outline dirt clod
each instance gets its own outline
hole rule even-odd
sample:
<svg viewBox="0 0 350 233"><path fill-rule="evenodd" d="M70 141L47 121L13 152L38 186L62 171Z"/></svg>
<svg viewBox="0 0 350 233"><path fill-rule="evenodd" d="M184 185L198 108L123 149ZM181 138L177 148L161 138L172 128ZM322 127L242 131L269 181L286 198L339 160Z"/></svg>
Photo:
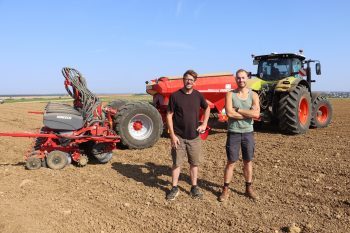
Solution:
<svg viewBox="0 0 350 233"><path fill-rule="evenodd" d="M291 233L300 233L301 232L301 228L299 227L294 223L292 223L291 226L288 227L288 232Z"/></svg>
<svg viewBox="0 0 350 233"><path fill-rule="evenodd" d="M21 187L21 188L31 183L32 183L32 181L28 179L23 180L20 184L19 187Z"/></svg>

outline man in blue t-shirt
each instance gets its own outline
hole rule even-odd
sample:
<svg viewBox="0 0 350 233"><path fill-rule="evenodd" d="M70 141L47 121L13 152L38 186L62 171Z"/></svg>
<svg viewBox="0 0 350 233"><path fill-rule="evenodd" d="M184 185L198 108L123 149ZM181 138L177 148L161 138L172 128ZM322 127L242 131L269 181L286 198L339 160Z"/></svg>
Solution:
<svg viewBox="0 0 350 233"><path fill-rule="evenodd" d="M172 188L165 198L168 200L174 200L179 193L178 185L178 181L180 173L180 168L187 154L189 165L190 163L190 174L192 187L190 193L193 198L201 198L202 194L197 185L198 167L202 159L201 146L201 141L198 133L205 132L210 112L210 108L202 94L198 91L193 89L198 74L192 70L189 70L184 73L183 78L184 87L181 89L173 93L170 97L167 113L167 123L171 141L171 153L173 162L172 171ZM199 118L200 108L205 109L203 123L199 125Z"/></svg>

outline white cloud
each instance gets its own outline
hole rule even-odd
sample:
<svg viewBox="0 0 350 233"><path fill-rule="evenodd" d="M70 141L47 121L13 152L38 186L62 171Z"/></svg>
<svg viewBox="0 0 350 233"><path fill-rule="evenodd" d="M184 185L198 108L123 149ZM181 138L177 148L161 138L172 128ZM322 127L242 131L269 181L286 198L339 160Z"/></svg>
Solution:
<svg viewBox="0 0 350 233"><path fill-rule="evenodd" d="M203 2L199 5L198 5L194 11L194 16L196 19L199 18L200 14L201 14L201 10L203 9L206 4L207 3Z"/></svg>
<svg viewBox="0 0 350 233"><path fill-rule="evenodd" d="M181 13L182 9L182 4L184 3L180 0L178 1L177 2L176 10L176 14L177 18Z"/></svg>

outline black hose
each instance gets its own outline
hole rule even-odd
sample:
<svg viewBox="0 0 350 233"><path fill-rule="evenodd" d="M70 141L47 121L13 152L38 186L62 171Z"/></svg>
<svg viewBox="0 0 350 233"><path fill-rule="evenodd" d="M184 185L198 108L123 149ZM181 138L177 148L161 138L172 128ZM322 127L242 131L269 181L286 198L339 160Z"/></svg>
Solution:
<svg viewBox="0 0 350 233"><path fill-rule="evenodd" d="M62 71L63 76L68 80L73 89L73 91L70 90L68 86L66 86L67 91L70 96L75 100L75 102L79 100L82 104L80 113L83 115L84 123L92 121L94 118L94 113L99 105L101 104L101 102L98 97L91 92L87 87L87 84L85 79L80 72L72 68L64 67ZM102 116L99 116L99 118L94 120L99 120L99 119L104 118L102 113ZM77 90L79 96L74 96L76 95L75 90ZM80 106L75 106L76 108L80 108Z"/></svg>

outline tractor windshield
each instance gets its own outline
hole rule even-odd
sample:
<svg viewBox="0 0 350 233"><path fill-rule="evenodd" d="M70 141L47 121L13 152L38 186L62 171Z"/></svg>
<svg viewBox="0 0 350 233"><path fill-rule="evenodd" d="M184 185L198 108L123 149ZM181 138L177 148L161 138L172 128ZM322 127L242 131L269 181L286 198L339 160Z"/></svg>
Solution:
<svg viewBox="0 0 350 233"><path fill-rule="evenodd" d="M258 76L262 79L268 81L270 81L279 80L292 75L294 69L293 64L295 65L293 61L295 59L278 58L277 59L261 60L258 65Z"/></svg>

